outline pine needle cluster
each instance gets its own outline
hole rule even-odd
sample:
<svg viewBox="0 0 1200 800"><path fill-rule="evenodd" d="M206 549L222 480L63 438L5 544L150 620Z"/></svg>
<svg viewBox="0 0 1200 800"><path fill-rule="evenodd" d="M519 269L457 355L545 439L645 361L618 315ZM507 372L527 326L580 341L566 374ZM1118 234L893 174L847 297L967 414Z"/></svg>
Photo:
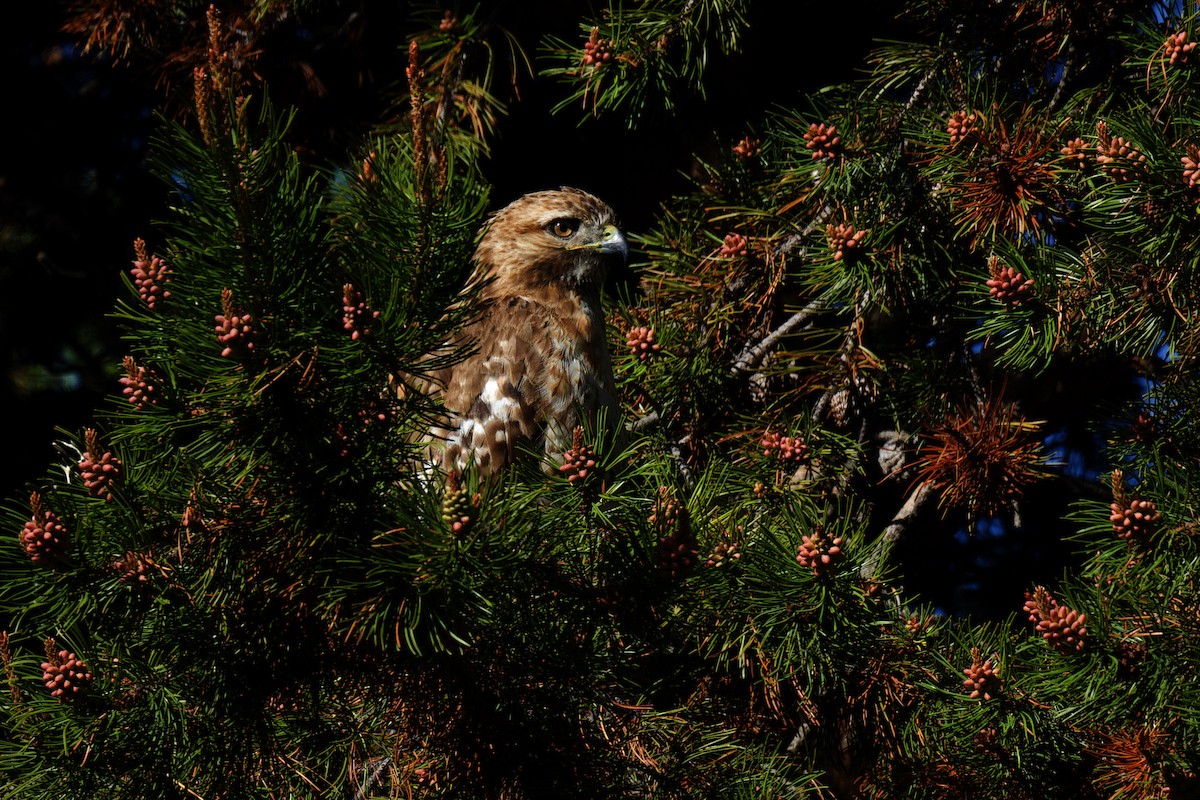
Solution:
<svg viewBox="0 0 1200 800"><path fill-rule="evenodd" d="M116 311L127 351L113 368L112 399L86 430L63 433L61 464L2 511L13 538L0 552L0 656L9 690L0 705L0 776L13 797L393 797L1074 798L1191 796L1200 786L1199 613L1200 382L1196 382L1200 143L1196 15L1132 4L924 2L906 4L920 41L880 45L863 77L757 122L697 167L691 191L665 201L653 227L637 237L639 281L606 309L622 419L576 430L561 468L547 475L531 455L493 481L423 470L417 442L438 410L414 379L459 354L441 346L472 314L468 261L489 200L479 166L503 108L490 92L487 28L475 12L438 14L408 45L405 94L393 121L337 167L315 168L291 146L289 122L229 43L230 22L209 9L186 122L163 121L154 166L173 192L168 220L134 244L127 290ZM708 53L736 50L752 3L622 3L581 24L578 42L545 41L544 74L561 82L563 104L640 123L642 111L704 88ZM1077 553L1049 576L1027 557L991 619L927 602L910 585L922 568L967 585L948 565L955 544L998 537L1016 547L1030 529ZM119 53L135 19L93 34ZM82 3L76 27L111 3ZM1097 396L1062 388L1083 373Z"/></svg>

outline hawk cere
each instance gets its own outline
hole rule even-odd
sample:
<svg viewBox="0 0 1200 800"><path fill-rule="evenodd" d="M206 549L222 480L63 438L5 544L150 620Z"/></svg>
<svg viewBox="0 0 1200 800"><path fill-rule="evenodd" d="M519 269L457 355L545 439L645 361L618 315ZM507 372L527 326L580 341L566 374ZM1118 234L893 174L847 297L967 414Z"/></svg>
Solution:
<svg viewBox="0 0 1200 800"><path fill-rule="evenodd" d="M474 254L475 270L470 284L479 286L479 313L452 344L474 349L468 358L431 374L433 395L440 398L449 415L431 430L429 461L446 469L462 470L472 463L482 476L494 473L510 463L522 441L530 444L550 461L559 459L571 445L572 430L588 415L605 408L615 420L615 394L599 293L611 258L626 259L629 249L610 208L598 198L577 189L565 188L527 194L491 216Z"/></svg>

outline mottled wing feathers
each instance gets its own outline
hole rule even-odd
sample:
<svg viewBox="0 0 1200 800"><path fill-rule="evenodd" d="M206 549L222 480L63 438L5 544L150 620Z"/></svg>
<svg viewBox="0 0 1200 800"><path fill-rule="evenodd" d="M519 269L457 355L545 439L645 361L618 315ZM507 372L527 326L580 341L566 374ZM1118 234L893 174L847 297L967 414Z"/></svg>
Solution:
<svg viewBox="0 0 1200 800"><path fill-rule="evenodd" d="M510 313L509 309L492 307L466 334L487 332L485 336L466 343L477 350L467 359L434 376L444 386L443 401L452 416L445 427L434 430L434 438L444 441L444 456L438 460L448 468L462 469L472 463L485 475L511 462L518 441L537 437L537 419L543 411L536 387L536 375L542 370L539 350L533 343L535 315Z"/></svg>

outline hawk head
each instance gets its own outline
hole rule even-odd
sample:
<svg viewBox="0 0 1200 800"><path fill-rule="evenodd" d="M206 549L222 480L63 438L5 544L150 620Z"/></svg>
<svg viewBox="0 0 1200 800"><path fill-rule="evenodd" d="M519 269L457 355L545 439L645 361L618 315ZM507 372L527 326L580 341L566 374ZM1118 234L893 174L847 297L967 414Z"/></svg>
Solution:
<svg viewBox="0 0 1200 800"><path fill-rule="evenodd" d="M581 289L598 289L606 276L609 258L627 258L629 246L618 228L613 209L593 195L574 188L564 188L527 194L494 214L486 225L474 257L478 280L490 281L483 290L483 295L512 296L556 282L565 282Z"/></svg>

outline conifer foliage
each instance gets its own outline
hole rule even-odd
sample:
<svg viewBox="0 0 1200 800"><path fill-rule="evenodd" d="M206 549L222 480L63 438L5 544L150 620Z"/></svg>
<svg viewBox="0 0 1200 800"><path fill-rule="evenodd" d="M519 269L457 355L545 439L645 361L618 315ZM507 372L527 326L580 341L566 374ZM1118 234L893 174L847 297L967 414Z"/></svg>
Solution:
<svg viewBox="0 0 1200 800"><path fill-rule="evenodd" d="M63 434L61 464L3 509L12 540L0 550L0 654L9 690L0 704L0 768L6 796L35 798L538 797L789 798L1156 798L1200 795L1200 512L1199 253L1200 17L1172 5L915 0L905 6L913 42L878 45L862 77L745 125L638 237L637 287L614 292L606 312L622 414L615 426L580 427L551 475L530 456L494 480L425 470L418 441L437 411L416 379L461 354L442 346L473 314L468 261L489 200L480 165L502 111L488 87L503 52L476 11L439 12L406 42L401 121L327 167L306 163L291 144L292 113L275 107L214 7L203 17L208 46L195 49L188 122L163 122L153 158L174 196L165 223L136 240L119 318L127 351L114 363L111 401L85 430ZM578 37L545 39L539 69L561 92L558 114L617 115L634 127L686 95L700 104L717 54L736 59L746 26L770 16L743 0L619 3L580 21ZM928 603L911 585L931 569L951 585L951 550L992 539L1025 549L993 612ZM157 6L88 35L111 50L170 21ZM1046 539L1075 554L1048 572ZM78 22L118 4L79 2Z"/></svg>

